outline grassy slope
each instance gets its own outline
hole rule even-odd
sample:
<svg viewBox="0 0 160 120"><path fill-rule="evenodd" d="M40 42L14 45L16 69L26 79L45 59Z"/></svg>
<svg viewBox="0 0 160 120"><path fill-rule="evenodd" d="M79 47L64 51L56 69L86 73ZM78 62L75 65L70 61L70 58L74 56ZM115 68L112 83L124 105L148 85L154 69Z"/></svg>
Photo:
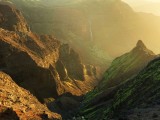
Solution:
<svg viewBox="0 0 160 120"><path fill-rule="evenodd" d="M115 96L112 106L108 107L108 108L104 113L104 117L108 115L106 114L117 115L118 111L122 111L122 109L126 109L124 110L131 109L137 107L142 107L150 105L152 105L159 102L160 100L160 62L160 58L158 58L154 60L143 70L134 78L130 80L122 86Z"/></svg>
<svg viewBox="0 0 160 120"><path fill-rule="evenodd" d="M87 118L92 119L97 119L99 113L106 110L106 105L110 104L110 103L114 97L114 95L117 91L123 82L125 85L125 82L136 75L146 66L148 62L152 60L155 56L153 52L149 50L142 44L142 45L140 48L138 45L131 51L119 57L113 61L111 66L110 67L106 72L102 81L97 88L96 88L91 92L86 95L82 105L81 114L86 116Z"/></svg>

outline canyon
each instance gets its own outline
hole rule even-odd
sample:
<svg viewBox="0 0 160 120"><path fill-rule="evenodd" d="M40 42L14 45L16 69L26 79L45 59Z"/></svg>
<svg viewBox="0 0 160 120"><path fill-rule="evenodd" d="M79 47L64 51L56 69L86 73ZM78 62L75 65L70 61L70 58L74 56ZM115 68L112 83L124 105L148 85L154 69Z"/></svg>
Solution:
<svg viewBox="0 0 160 120"><path fill-rule="evenodd" d="M159 119L160 98L159 87L159 75L160 57L154 52L149 49L154 47L154 50L158 49L157 39L159 41L159 17L151 14L143 13L138 13L132 10L130 6L120 0L77 0L79 1L69 0L57 1L47 0L47 3L41 0L1 0L0 3L0 119L9 120L27 120L31 119L40 120L123 120L148 119L147 120ZM143 36L143 41L138 39Z"/></svg>

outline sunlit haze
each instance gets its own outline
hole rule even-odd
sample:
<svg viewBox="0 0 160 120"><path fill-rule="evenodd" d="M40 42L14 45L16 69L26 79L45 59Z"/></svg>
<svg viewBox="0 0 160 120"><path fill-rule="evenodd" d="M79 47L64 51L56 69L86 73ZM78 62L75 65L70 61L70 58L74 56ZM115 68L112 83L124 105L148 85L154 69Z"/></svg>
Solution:
<svg viewBox="0 0 160 120"><path fill-rule="evenodd" d="M160 0L0 0L0 120L63 120L139 120L160 120Z"/></svg>
<svg viewBox="0 0 160 120"><path fill-rule="evenodd" d="M122 0L126 2L131 6L132 6L134 10L141 12L145 12L152 13L158 15L160 15L160 0Z"/></svg>

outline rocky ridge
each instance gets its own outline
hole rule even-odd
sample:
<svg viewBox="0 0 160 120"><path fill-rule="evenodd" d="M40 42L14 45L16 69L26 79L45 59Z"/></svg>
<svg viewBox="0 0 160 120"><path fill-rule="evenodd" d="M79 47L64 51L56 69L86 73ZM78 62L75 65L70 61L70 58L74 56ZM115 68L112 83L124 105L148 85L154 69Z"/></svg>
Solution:
<svg viewBox="0 0 160 120"><path fill-rule="evenodd" d="M82 99L75 99L74 96L81 96L91 90L98 83L97 76L96 77L97 72L96 67L91 65L87 65L83 64L80 57L78 53L73 50L69 45L65 44L61 44L54 36L50 35L39 35L32 33L20 11L15 8L15 7L4 4L0 4L0 48L0 70L4 72L10 76L16 83L16 84L29 91L42 103L46 104L48 108L54 108L54 111L57 112L57 110L53 104L52 103L60 96L64 96L68 93L72 95L66 97L69 99L73 99L76 107ZM63 107L65 110L70 108L67 105ZM65 101L62 101L62 104L65 104Z"/></svg>
<svg viewBox="0 0 160 120"><path fill-rule="evenodd" d="M0 118L6 120L10 118L14 120L19 120L17 119L25 120L34 119L39 120L50 119L57 120L61 120L61 116L55 113L50 112L47 108L47 107L41 104L31 93L24 89L18 86L11 78L11 77L6 74L2 72L0 72Z"/></svg>
<svg viewBox="0 0 160 120"><path fill-rule="evenodd" d="M129 80L124 84L123 84L115 95L113 100L111 104L112 104L110 107L110 104L104 115L107 114L108 114L105 118L105 119L110 118L133 118L131 119L135 118L136 115L140 117L139 118L145 119L145 118L149 120L155 119L159 119L159 103L160 99L159 86L160 82L159 81L159 73L160 59L159 57L151 61L138 75L133 78ZM139 114L138 112L139 110ZM148 115L147 113L148 111Z"/></svg>
<svg viewBox="0 0 160 120"><path fill-rule="evenodd" d="M81 95L88 91L95 86L96 82L96 76L92 73L97 71L95 67L91 68L90 64L87 68L81 61L81 59L77 53L67 45L61 45L60 42L50 35L42 35L40 36L33 33L29 30L27 24L24 19L20 11L14 8L7 5L0 5L5 9L0 9L1 14L0 19L7 19L1 21L0 36L0 44L1 48L0 52L1 60L1 69L10 75L15 80L17 84L31 91L35 95L39 98L43 99L44 98L54 97L55 99L59 95L68 92L72 93L74 95ZM14 22L7 25L6 20L13 20L10 18L16 18ZM16 59L18 64L13 63ZM69 49L65 51L63 49ZM42 82L44 84L38 84ZM7 17L6 14L7 11Z"/></svg>
<svg viewBox="0 0 160 120"><path fill-rule="evenodd" d="M129 80L132 78L133 78L142 70L148 65L148 63L157 57L153 52L147 49L147 48L141 40L140 39L137 43L136 47L129 52L119 57L114 60L109 68L104 74L104 76L102 80L96 88L92 91L87 94L86 95L82 104L81 110L80 114L84 115L88 119L97 119L101 116L95 115L97 114L101 115L100 112L101 111L108 108L107 105L111 105L112 104L111 102L114 98L114 97L117 92L121 87L124 84ZM103 106L104 104L104 108Z"/></svg>

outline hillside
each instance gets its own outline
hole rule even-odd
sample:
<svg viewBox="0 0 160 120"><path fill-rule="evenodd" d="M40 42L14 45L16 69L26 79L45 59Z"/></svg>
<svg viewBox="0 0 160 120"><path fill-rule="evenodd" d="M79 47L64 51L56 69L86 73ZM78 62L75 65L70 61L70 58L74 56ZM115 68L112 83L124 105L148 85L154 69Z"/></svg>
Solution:
<svg viewBox="0 0 160 120"><path fill-rule="evenodd" d="M110 120L123 119L135 120L138 119L145 119L150 120L159 119L159 107L160 109L159 103L160 99L159 88L160 81L159 83L159 74L160 58L158 57L152 61L140 72L133 78L130 79L119 87L119 89L115 91L117 92L112 92L112 95L108 94L103 101L99 101L97 105L98 106L90 106L90 109L88 109L80 114L86 118L86 119L91 118L97 120L97 118L100 120L105 120L112 119Z"/></svg>
<svg viewBox="0 0 160 120"><path fill-rule="evenodd" d="M149 63L147 67L140 72L137 76L130 80L122 86L116 94L112 103L112 107L108 107L108 110L106 110L106 114L108 114L108 113L112 116L118 117L122 116L121 115L125 117L129 117L129 116L133 117L136 112L141 110L140 117L142 114L142 118L145 117L143 118L147 117L143 115L144 112L146 116L147 115L143 109L150 110L148 109L152 109L155 112L148 111L152 114L148 114L148 119L153 119L155 115L158 120L159 116L158 110L155 109L159 107L159 97L160 99L159 92L159 64L160 66L159 58L157 58ZM135 110L130 114L125 114L129 112L130 111L128 110ZM119 111L119 114L117 114L117 111ZM111 116L106 116L106 117L110 117ZM136 109L137 107L137 111Z"/></svg>
<svg viewBox="0 0 160 120"><path fill-rule="evenodd" d="M35 34L30 30L28 25L23 17L21 12L14 7L3 4L0 4L0 70L8 74L16 83L18 85L24 88L29 91L42 103L48 104L54 102L59 96L64 95L68 93L72 95L68 99L75 99L71 97L77 96L81 96L92 89L98 82L97 78L98 74L96 67L91 65L82 63L80 55L67 44L61 44L54 36L48 35L39 35ZM75 102L79 104L79 101ZM55 106L48 106L51 107Z"/></svg>
<svg viewBox="0 0 160 120"><path fill-rule="evenodd" d="M114 96L121 87L121 85L125 84L129 79L133 78L142 70L146 67L149 62L155 58L156 58L156 56L152 51L148 50L144 44L140 39L137 43L136 47L129 52L119 57L114 60L109 68L104 74L104 76L102 80L96 88L92 91L87 94L86 95L82 104L81 113L83 115L87 115L85 116L89 119L96 119L100 116L95 116L95 114L101 114L99 113L104 108L105 109L107 109L107 105L112 104L109 102L111 102L114 97ZM105 105L105 107L103 107L102 106Z"/></svg>
<svg viewBox="0 0 160 120"><path fill-rule="evenodd" d="M134 49L133 49L129 52L119 57L118 57L114 60L113 61L109 69L105 72L101 83L100 84L105 86L106 87L113 87L121 83L131 77L133 77L143 69L148 63L149 62L155 58L156 56L153 52L148 49L147 48L141 40L139 40L136 45Z"/></svg>
<svg viewBox="0 0 160 120"><path fill-rule="evenodd" d="M2 120L6 120L13 119L11 120L26 119L35 119L40 120L49 119L56 120L60 120L62 119L60 115L53 113L48 110L46 106L42 105L31 93L24 89L18 86L11 78L11 77L6 74L2 72L0 72L0 119Z"/></svg>

